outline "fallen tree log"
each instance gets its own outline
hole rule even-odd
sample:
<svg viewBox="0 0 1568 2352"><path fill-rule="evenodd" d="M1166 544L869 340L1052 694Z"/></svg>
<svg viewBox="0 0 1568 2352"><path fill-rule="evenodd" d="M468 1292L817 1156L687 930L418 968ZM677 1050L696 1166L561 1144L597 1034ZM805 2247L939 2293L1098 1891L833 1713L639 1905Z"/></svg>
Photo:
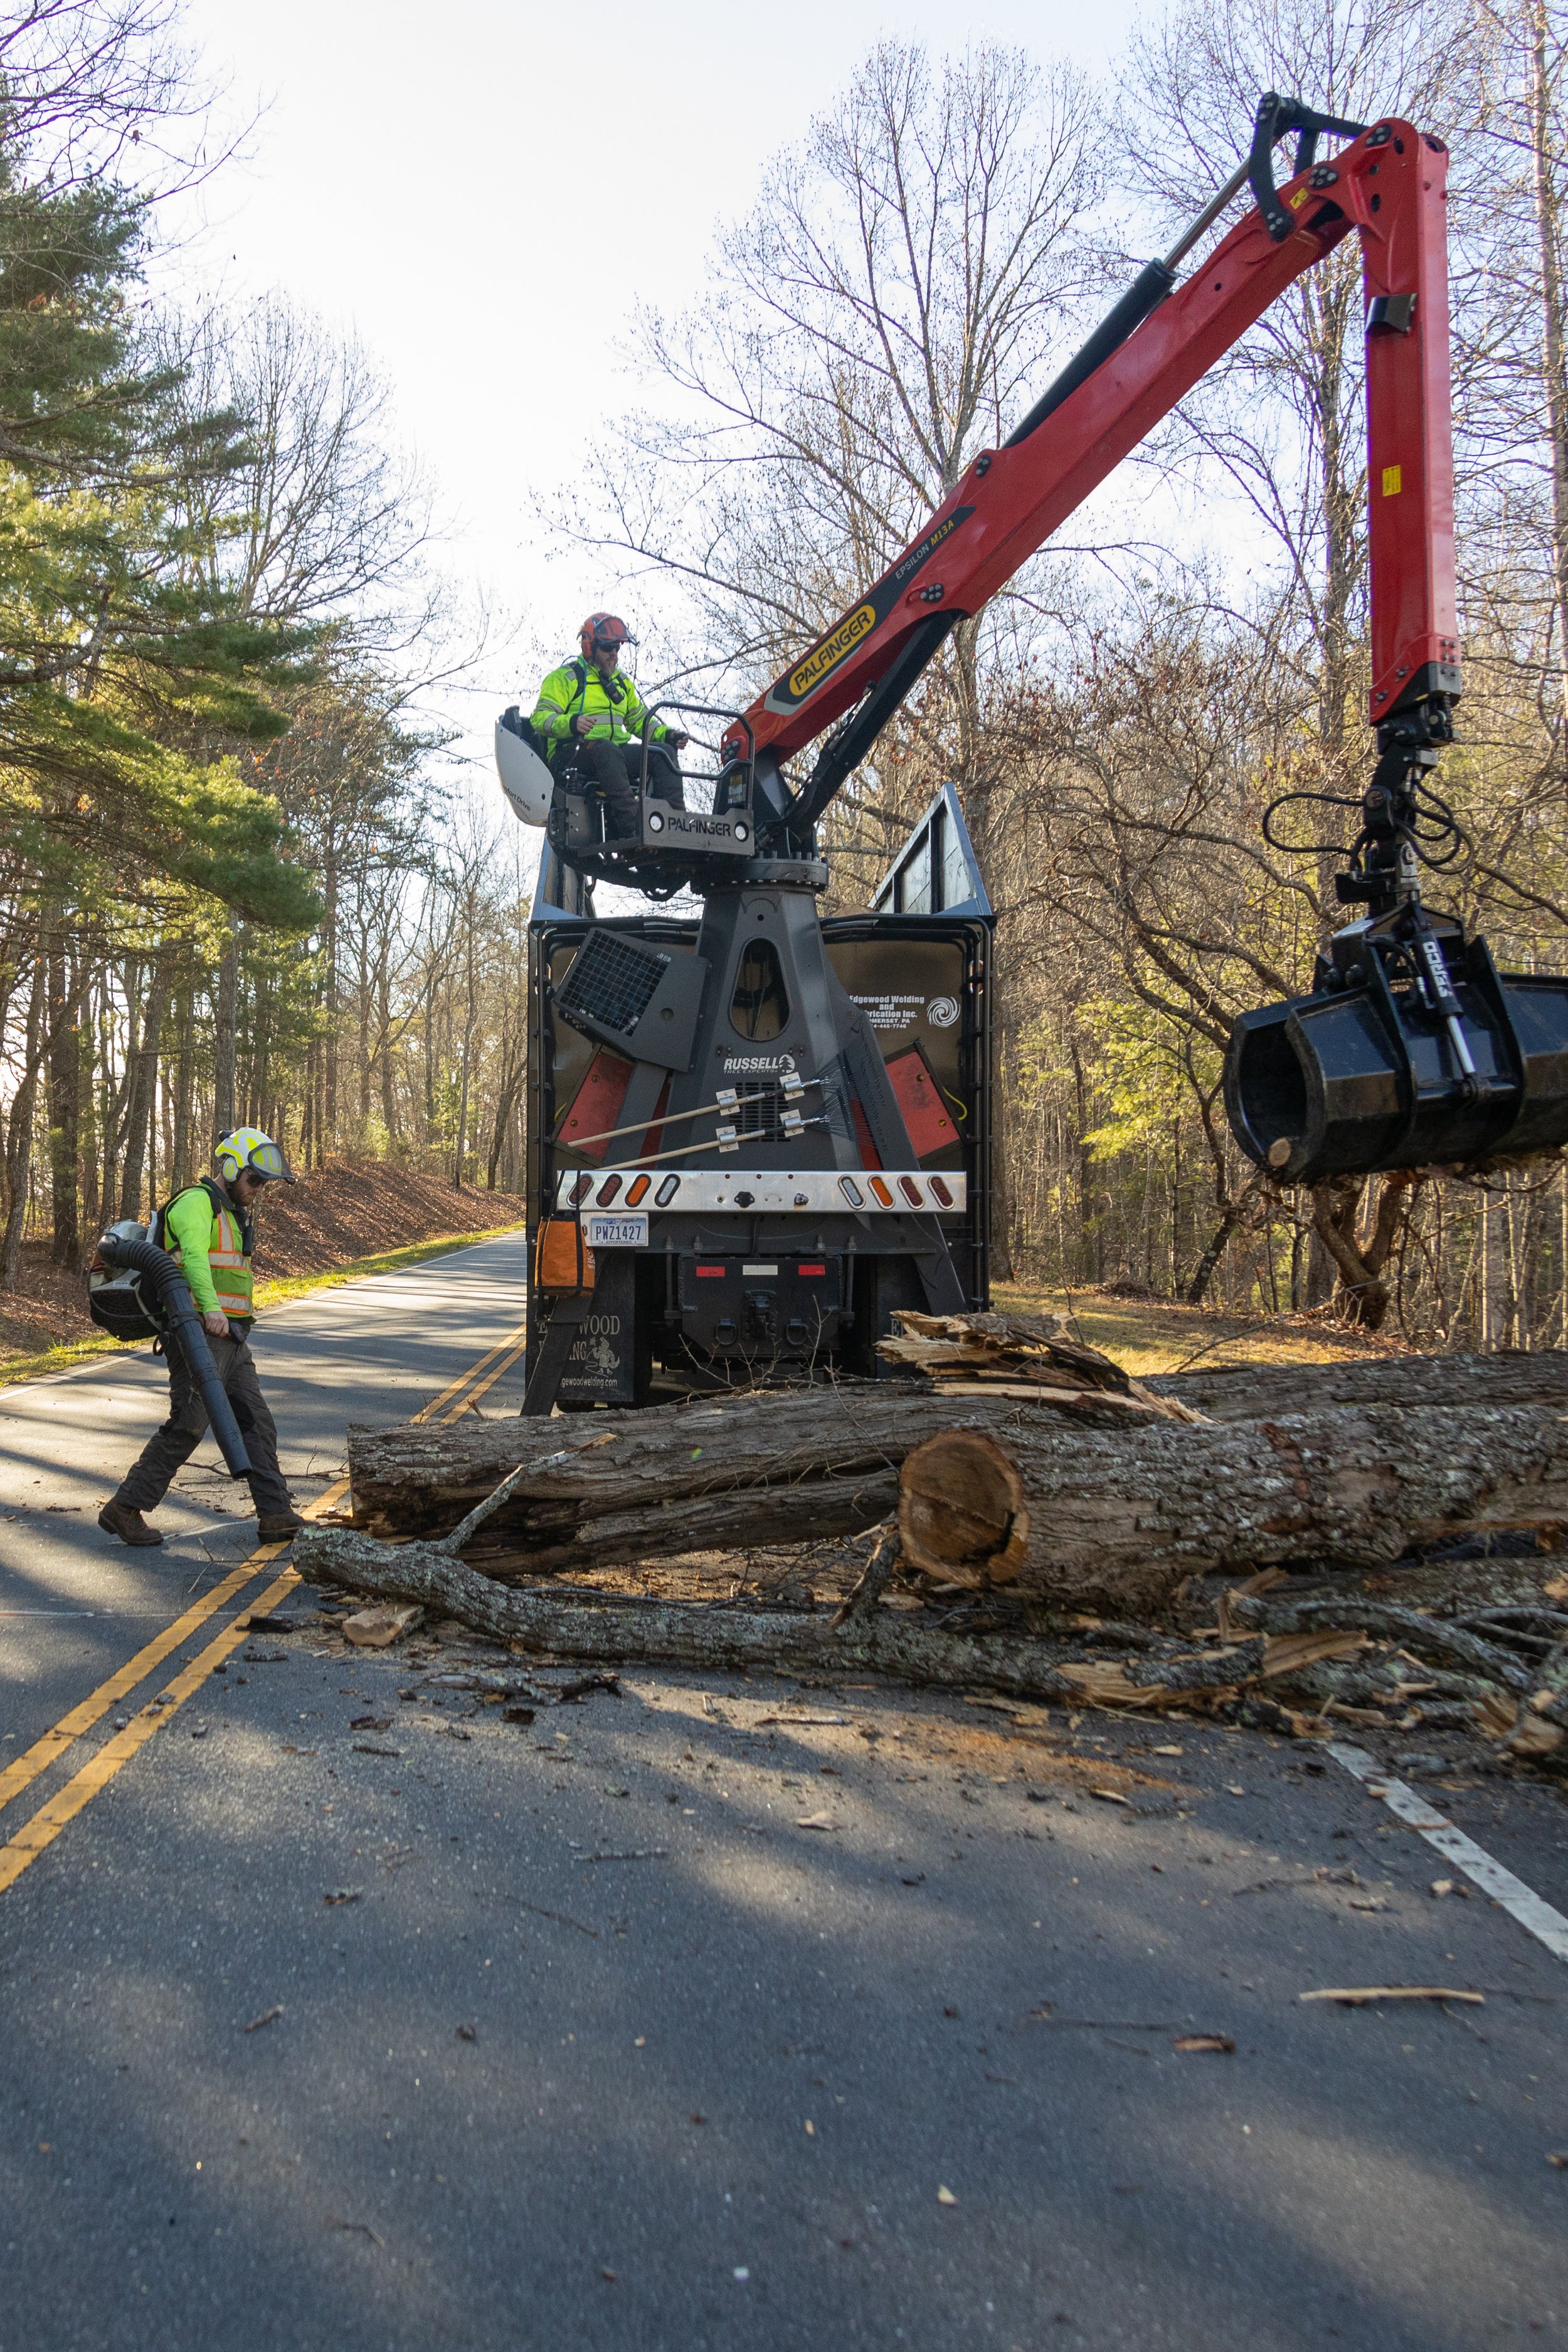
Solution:
<svg viewBox="0 0 1568 2352"><path fill-rule="evenodd" d="M639 1412L615 1412L543 1422L515 1419L348 1428L348 1454L355 1525L374 1533L446 1534L510 1472L532 1465L491 1525L539 1549L571 1538L584 1522L627 1509L635 1516L679 1503L682 1515L655 1552L860 1532L891 1513L898 1467L911 1446L945 1427L1009 1425L1026 1415L1069 1426L1125 1420L1120 1402L1088 1390L1055 1406L983 1399L954 1403L921 1386L900 1381L739 1392ZM729 1513L711 1507L700 1526L697 1507L741 1496Z"/></svg>
<svg viewBox="0 0 1568 2352"><path fill-rule="evenodd" d="M510 1473L522 1472L490 1524L511 1548L504 1572L579 1571L689 1552L861 1532L888 1514L896 1479L905 1559L947 1585L1008 1589L1031 1604L1145 1620L1159 1614L1188 1576L1279 1566L1380 1568L1415 1545L1480 1529L1561 1528L1568 1519L1568 1418L1556 1409L1352 1408L1213 1427L1159 1420L1111 1431L1039 1406L869 1391L736 1395L721 1405L596 1417L578 1434L521 1421L352 1434L355 1502L395 1533L444 1532Z"/></svg>
<svg viewBox="0 0 1568 2352"><path fill-rule="evenodd" d="M1353 1408L1212 1426L1153 1423L1120 1434L1044 1427L1037 1416L1006 1430L950 1430L911 1450L901 1471L900 1525L906 1557L928 1574L974 1585L1005 1584L1056 1607L1108 1611L1135 1618L1157 1614L1190 1574L1290 1565L1371 1569L1397 1559L1409 1547L1485 1528L1561 1528L1568 1517L1568 1421L1560 1411L1537 1406L1484 1410Z"/></svg>
<svg viewBox="0 0 1568 2352"><path fill-rule="evenodd" d="M963 1634L879 1610L875 1577L837 1617L759 1611L742 1604L610 1601L572 1592L510 1591L432 1544L391 1545L353 1533L317 1528L300 1538L296 1558L305 1577L391 1601L409 1602L541 1657L612 1664L679 1665L713 1673L768 1669L832 1676L868 1672L932 1687L995 1689L1018 1699L1051 1699L1145 1714L1173 1708L1265 1707L1268 1727L1302 1732L1308 1721L1268 1699L1267 1692L1309 1680L1311 1659L1344 1656L1363 1644L1358 1634L1259 1635L1201 1649L1126 1627L1142 1649L1121 1658L1083 1656L1082 1647L1011 1634Z"/></svg>
<svg viewBox="0 0 1568 2352"><path fill-rule="evenodd" d="M1452 1409L1539 1404L1568 1409L1568 1349L1505 1350L1486 1354L1346 1358L1328 1363L1203 1367L1144 1377L1142 1387L1158 1395L1177 1400L1220 1422L1251 1420L1342 1406L1392 1406Z"/></svg>
<svg viewBox="0 0 1568 2352"><path fill-rule="evenodd" d="M531 1459L541 1475L525 1479L496 1525L537 1544L566 1535L619 1488L656 1489L671 1499L733 1488L860 1477L894 1472L910 1449L942 1428L1015 1421L1010 1396L946 1400L911 1382L740 1392L637 1413L606 1412L541 1424L509 1419L349 1428L349 1462L356 1525L379 1533L445 1534L510 1472ZM1568 1410L1568 1350L1285 1366L1248 1366L1156 1376L1143 1385L1192 1403L1215 1421L1231 1423L1349 1406L1402 1406L1415 1410L1556 1404ZM1070 1426L1118 1426L1127 1415L1106 1396L1088 1391L1038 1404L1048 1420L1070 1412ZM823 1519L799 1530L803 1538L845 1528L825 1496ZM755 1541L789 1539L771 1526Z"/></svg>
<svg viewBox="0 0 1568 2352"><path fill-rule="evenodd" d="M922 1685L962 1689L983 1685L1022 1698L1056 1698L1077 1704L1099 1696L1098 1682L1109 1675L1141 1705L1183 1702L1237 1689L1259 1675L1267 1646L1262 1637L1212 1653L1135 1658L1124 1669L1062 1660L1059 1645L1015 1634L967 1635L942 1632L906 1613L871 1606L840 1614L761 1611L719 1603L604 1601L577 1594L511 1591L431 1544L390 1544L350 1531L310 1528L296 1542L295 1559L305 1579L388 1600L416 1603L494 1638L555 1657L616 1664L673 1664L716 1672L773 1667L805 1673L869 1672Z"/></svg>

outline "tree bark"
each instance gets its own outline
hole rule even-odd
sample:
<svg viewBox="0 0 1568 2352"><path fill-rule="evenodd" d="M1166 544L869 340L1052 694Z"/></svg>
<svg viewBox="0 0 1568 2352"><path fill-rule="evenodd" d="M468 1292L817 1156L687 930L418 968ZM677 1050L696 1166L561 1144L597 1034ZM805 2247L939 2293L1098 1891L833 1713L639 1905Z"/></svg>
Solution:
<svg viewBox="0 0 1568 2352"><path fill-rule="evenodd" d="M32 1160L34 1120L47 982L46 960L41 945L35 962L29 1002L23 1074L12 1102L5 1153L6 1213L0 1250L0 1287L14 1289L19 1271Z"/></svg>
<svg viewBox="0 0 1568 2352"><path fill-rule="evenodd" d="M1329 1407L1287 1419L1205 1425L1155 1419L1111 1428L1104 1398L1068 1412L1015 1401L960 1400L889 1390L756 1392L711 1404L599 1416L565 1442L521 1421L349 1432L357 1522L377 1532L444 1533L513 1470L531 1465L486 1530L487 1548L502 1538L501 1574L581 1571L690 1552L852 1535L879 1522L899 1489L907 1550L924 1570L959 1586L1005 1585L1022 1600L1051 1609L1091 1609L1131 1620L1157 1615L1189 1575L1287 1564L1377 1568L1415 1544L1484 1528L1557 1528L1568 1521L1568 1430L1560 1405ZM930 1440L940 1440L948 1469L930 1479Z"/></svg>
<svg viewBox="0 0 1568 2352"><path fill-rule="evenodd" d="M424 1544L392 1546L344 1531L310 1529L297 1541L295 1556L303 1577L384 1599L417 1602L496 1638L553 1655L613 1664L677 1664L715 1672L776 1666L797 1672L873 1672L926 1685L964 1688L984 1685L1023 1697L1053 1697L1081 1704L1084 1687L1061 1669L1056 1646L1025 1636L947 1634L903 1612L873 1609L836 1621L829 1614L646 1601L598 1602L582 1598L511 1591L448 1555ZM1260 1643L1202 1663L1207 1687L1233 1686L1256 1674Z"/></svg>
<svg viewBox="0 0 1568 2352"><path fill-rule="evenodd" d="M55 1265L75 1268L79 1255L79 1171L82 1046L79 989L73 985L66 943L58 927L59 908L51 908L48 949L48 1028L47 1087L52 1214L52 1255Z"/></svg>
<svg viewBox="0 0 1568 2352"><path fill-rule="evenodd" d="M1262 1174L1254 1175L1233 1199L1222 1201L1219 1221L1184 1294L1184 1303L1195 1307L1202 1303L1209 1284L1237 1224L1263 1182Z"/></svg>
<svg viewBox="0 0 1568 2352"><path fill-rule="evenodd" d="M1568 1428L1559 1407L1528 1406L1486 1410L1356 1407L1209 1427L1157 1421L1125 1433L1047 1429L1037 1418L1011 1430L943 1435L942 1469L932 1477L926 1446L910 1454L901 1474L900 1527L920 1567L956 1583L984 1587L1000 1580L1022 1597L1058 1609L1099 1611L1135 1621L1160 1615L1186 1577L1217 1571L1252 1572L1268 1566L1371 1570L1392 1562L1412 1546L1486 1528L1560 1528L1568 1521ZM976 1458L993 1443L1006 1454L1017 1500L993 1476L994 1522L988 1532L976 1521L974 1499L991 1462ZM950 1488L961 1507L942 1509Z"/></svg>
<svg viewBox="0 0 1568 2352"><path fill-rule="evenodd" d="M1345 1319L1371 1331L1382 1328L1392 1298L1384 1276L1406 1210L1405 1194L1423 1181L1417 1171L1401 1170L1384 1177L1370 1235L1358 1236L1356 1220L1365 1180L1352 1177L1336 1179L1312 1186L1313 1227L1339 1269Z"/></svg>
<svg viewBox="0 0 1568 2352"><path fill-rule="evenodd" d="M233 1131L237 1124L236 1094L237 1031L239 967L238 919L231 915L231 938L218 962L215 998L214 1061L215 1084L214 1103L215 1139Z"/></svg>
<svg viewBox="0 0 1568 2352"><path fill-rule="evenodd" d="M174 1097L170 1176L170 1194L191 1182L200 1163L193 1160L192 1130L195 1093L195 1027L193 992L188 986L183 990L177 1006L178 1049Z"/></svg>
<svg viewBox="0 0 1568 2352"><path fill-rule="evenodd" d="M140 1217L143 1172L155 1107L161 1034L168 992L171 956L168 947L161 947L153 959L142 1023L141 1043L130 1096L126 1151L122 1166L119 1213L121 1220Z"/></svg>
<svg viewBox="0 0 1568 2352"><path fill-rule="evenodd" d="M1531 1404L1568 1409L1568 1349L1428 1356L1355 1357L1319 1364L1244 1365L1144 1376L1142 1384L1157 1393L1176 1398L1216 1422L1236 1422L1352 1405L1468 1408Z"/></svg>
<svg viewBox="0 0 1568 2352"><path fill-rule="evenodd" d="M1562 232L1556 174L1546 0L1533 0L1530 14L1529 124L1540 261L1542 321L1542 369L1546 399L1552 499L1552 571L1563 723L1568 724L1568 317L1563 280Z"/></svg>
<svg viewBox="0 0 1568 2352"><path fill-rule="evenodd" d="M513 1040L509 1031L503 1038L503 1056L500 1073L497 1082L497 1099L487 1165L486 1189L493 1192L497 1188L498 1172L506 1139L507 1130L526 1074L521 1043Z"/></svg>
<svg viewBox="0 0 1568 2352"><path fill-rule="evenodd" d="M954 1403L909 1381L886 1381L859 1387L760 1391L635 1412L595 1413L576 1424L507 1421L410 1424L382 1431L350 1425L349 1459L356 1522L377 1533L446 1534L510 1471L533 1458L539 1465L493 1522L494 1531L515 1534L520 1545L548 1549L575 1542L579 1523L674 1506L662 1551L685 1551L737 1539L735 1496L756 1506L759 1490L770 1492L768 1533L741 1531L742 1541L785 1540L775 1526L800 1521L807 1533L858 1531L888 1516L895 1496L898 1466L910 1445L944 1427L1010 1422L1029 1406ZM1113 1410L1088 1393L1084 1410Z"/></svg>

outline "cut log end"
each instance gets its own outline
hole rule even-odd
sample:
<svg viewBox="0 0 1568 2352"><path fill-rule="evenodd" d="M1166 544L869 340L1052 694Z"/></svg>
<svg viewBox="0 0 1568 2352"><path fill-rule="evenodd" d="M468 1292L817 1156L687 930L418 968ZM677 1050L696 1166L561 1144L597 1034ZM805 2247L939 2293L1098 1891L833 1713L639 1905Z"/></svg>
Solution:
<svg viewBox="0 0 1568 2352"><path fill-rule="evenodd" d="M1030 1520L1023 1481L1012 1458L991 1436L975 1430L952 1430L938 1433L913 1449L905 1458L900 1479L899 1527L904 1559L921 1572L943 1581L978 1588L1016 1582L1026 1559Z"/></svg>

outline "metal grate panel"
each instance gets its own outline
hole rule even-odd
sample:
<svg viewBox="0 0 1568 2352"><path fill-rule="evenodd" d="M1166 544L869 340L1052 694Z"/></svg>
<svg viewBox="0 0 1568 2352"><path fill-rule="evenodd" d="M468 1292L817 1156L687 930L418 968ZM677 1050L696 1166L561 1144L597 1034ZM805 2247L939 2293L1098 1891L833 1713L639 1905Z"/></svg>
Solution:
<svg viewBox="0 0 1568 2352"><path fill-rule="evenodd" d="M584 944L556 992L557 1005L569 1018L574 1012L623 1035L630 1035L647 1007L670 961L668 955L644 948L609 931L595 930Z"/></svg>
<svg viewBox="0 0 1568 2352"><path fill-rule="evenodd" d="M738 1137L778 1141L784 1135L780 1114L785 1106L782 1089L777 1081L763 1081L752 1091L741 1094L733 1122ZM802 1108L798 1100L794 1108Z"/></svg>

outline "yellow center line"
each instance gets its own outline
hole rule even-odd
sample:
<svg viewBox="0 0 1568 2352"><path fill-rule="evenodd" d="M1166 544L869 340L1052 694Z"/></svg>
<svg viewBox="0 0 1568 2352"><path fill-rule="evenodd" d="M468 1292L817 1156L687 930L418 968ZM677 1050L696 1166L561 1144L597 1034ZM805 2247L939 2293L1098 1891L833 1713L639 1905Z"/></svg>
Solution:
<svg viewBox="0 0 1568 2352"><path fill-rule="evenodd" d="M495 1381L503 1376L524 1351L526 1341L519 1341L496 1367L463 1399L461 1402L447 1418L454 1422L468 1410L486 1393Z"/></svg>
<svg viewBox="0 0 1568 2352"><path fill-rule="evenodd" d="M0 1809L12 1801L70 1745L158 1666L173 1652L181 1647L200 1624L231 1600L283 1547L280 1543L263 1547L190 1607L85 1699L55 1724L0 1773Z"/></svg>
<svg viewBox="0 0 1568 2352"><path fill-rule="evenodd" d="M201 1683L203 1660L218 1661L246 1638L249 1617L266 1612L301 1580L291 1568L168 1685L175 1704L144 1707L124 1731L118 1733L0 1851L0 1893L53 1838ZM0 1809L10 1802L53 1764L70 1744L96 1723L287 1548L282 1542L262 1546L0 1772ZM412 1418L426 1422L489 1365L487 1377L446 1417L455 1421L502 1375L523 1351L525 1327L519 1326ZM320 1517L350 1490L347 1477L336 1482L298 1514L307 1520Z"/></svg>
<svg viewBox="0 0 1568 2352"><path fill-rule="evenodd" d="M171 1704L149 1703L49 1800L0 1851L0 1892L4 1892L165 1722L172 1721L185 1700L197 1690L217 1664L247 1638L247 1627L237 1621L226 1628L179 1673L170 1685ZM292 1568L286 1570L262 1594L253 1612L263 1615L301 1580Z"/></svg>
<svg viewBox="0 0 1568 2352"><path fill-rule="evenodd" d="M414 1423L422 1423L431 1418L473 1380L509 1350L520 1354L526 1342L526 1324L518 1326L411 1418ZM508 1366L500 1364L485 1383L486 1388Z"/></svg>

